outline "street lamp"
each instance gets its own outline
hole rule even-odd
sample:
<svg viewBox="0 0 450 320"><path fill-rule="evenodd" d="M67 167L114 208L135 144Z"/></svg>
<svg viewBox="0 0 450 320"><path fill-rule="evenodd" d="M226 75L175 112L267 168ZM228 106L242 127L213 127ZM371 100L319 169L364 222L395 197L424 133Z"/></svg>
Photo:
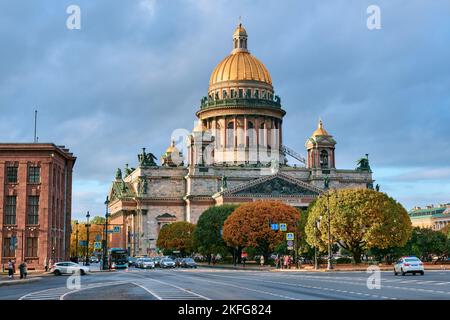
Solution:
<svg viewBox="0 0 450 320"><path fill-rule="evenodd" d="M76 246L75 257L77 264L78 262L78 243L79 239L78 241L79 229L78 231L79 224L78 219L75 223L76 227Z"/></svg>
<svg viewBox="0 0 450 320"><path fill-rule="evenodd" d="M320 219L316 219L315 221L314 228L315 239L314 248L314 266L315 270L318 270L319 268L317 256L317 231L320 227Z"/></svg>
<svg viewBox="0 0 450 320"><path fill-rule="evenodd" d="M108 246L107 244L108 236L107 232L108 228L108 219L110 215L108 209L109 211L109 204L110 202L108 196L107 196L105 201L104 203L106 207L105 220L105 229L104 227L105 237L103 251L103 267L102 265L103 270L105 269L109 269L109 266L107 254Z"/></svg>
<svg viewBox="0 0 450 320"><path fill-rule="evenodd" d="M331 228L330 224L331 222L330 211L329 196L330 198L329 189L329 177L325 175L324 180L324 189L326 190L327 204L327 225L328 245L328 249L327 266L327 270L329 270L333 269L331 262L332 258L331 243Z"/></svg>
<svg viewBox="0 0 450 320"><path fill-rule="evenodd" d="M86 218L87 218L86 231L87 235L86 252L86 258L85 265L88 266L89 264L89 226L90 228L89 220L90 216L89 211L87 211Z"/></svg>

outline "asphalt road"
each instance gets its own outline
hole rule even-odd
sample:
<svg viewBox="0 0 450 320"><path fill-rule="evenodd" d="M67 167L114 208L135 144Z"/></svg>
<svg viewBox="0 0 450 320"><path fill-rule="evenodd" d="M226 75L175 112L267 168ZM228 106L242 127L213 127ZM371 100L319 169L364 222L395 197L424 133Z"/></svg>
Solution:
<svg viewBox="0 0 450 320"><path fill-rule="evenodd" d="M69 276L46 276L40 281L27 284L0 287L0 299L47 300L74 300L81 299L98 300L121 299L144 300L216 300L220 299L231 300L330 300L368 300L414 299L445 300L450 299L450 271L427 271L424 276L394 276L392 272L381 272L380 289L368 289L367 280L370 275L364 272L281 272L226 270L200 268L196 269L144 270L132 268L113 272L95 273L80 277L80 288L67 288L67 281L73 284Z"/></svg>

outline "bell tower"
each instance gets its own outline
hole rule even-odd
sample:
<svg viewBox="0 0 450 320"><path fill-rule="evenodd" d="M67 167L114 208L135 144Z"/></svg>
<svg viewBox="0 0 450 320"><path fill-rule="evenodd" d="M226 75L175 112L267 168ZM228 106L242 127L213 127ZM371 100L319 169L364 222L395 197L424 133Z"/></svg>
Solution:
<svg viewBox="0 0 450 320"><path fill-rule="evenodd" d="M307 149L308 154L307 157L307 167L313 169L322 169L324 170L335 169L335 146L336 142L330 134L324 129L322 120L319 120L318 127L313 133L311 137L306 141L305 146Z"/></svg>

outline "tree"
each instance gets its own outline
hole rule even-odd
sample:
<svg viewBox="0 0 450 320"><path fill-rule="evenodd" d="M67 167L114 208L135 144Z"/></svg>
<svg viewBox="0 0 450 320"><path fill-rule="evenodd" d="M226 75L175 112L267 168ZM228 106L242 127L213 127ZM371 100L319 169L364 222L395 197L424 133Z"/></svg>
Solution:
<svg viewBox="0 0 450 320"><path fill-rule="evenodd" d="M94 250L94 244L96 236L100 236L102 240L104 237L104 225L100 224L95 224L91 222L98 218L102 217L94 217L90 222L89 235L90 233L89 240L89 250L88 257ZM78 245L78 252L76 252L77 247L76 240L76 229L77 231L76 221L72 221L72 230L70 244L70 252L71 256L86 257L86 247ZM78 223L78 242L87 240L87 232L86 223Z"/></svg>
<svg viewBox="0 0 450 320"><path fill-rule="evenodd" d="M233 248L228 247L224 241L221 234L221 229L223 232L223 226L225 221L238 206L236 205L222 205L220 206L213 206L204 211L199 218L194 233L195 246L198 251L209 258L211 255L217 253L224 254L228 251L233 252Z"/></svg>
<svg viewBox="0 0 450 320"><path fill-rule="evenodd" d="M414 255L425 260L430 260L432 255L437 255L439 256L448 253L447 242L448 241L446 235L439 231L435 231L431 229L415 227L413 230L411 238L403 248L403 255Z"/></svg>
<svg viewBox="0 0 450 320"><path fill-rule="evenodd" d="M96 216L92 218L90 222L92 224L102 225L105 224L105 218L100 216Z"/></svg>
<svg viewBox="0 0 450 320"><path fill-rule="evenodd" d="M307 240L310 245L314 245L315 239L314 225L320 220L317 231L317 244L321 250L326 250L328 242L328 218L327 210L330 210L330 219L331 239L332 243L337 243L343 248L349 251L353 256L355 263L360 263L362 254L365 250L376 247L380 249L396 246L403 246L411 236L411 223L408 215L403 206L390 197L383 193L368 189L342 189L327 192L319 196L317 200L310 208L306 228Z"/></svg>
<svg viewBox="0 0 450 320"><path fill-rule="evenodd" d="M273 250L285 240L285 232L271 230L270 223L286 223L288 232L294 232L297 223L300 218L300 214L298 210L291 206L275 201L256 201L258 202L247 203L240 206L226 219L223 229L223 238L229 246L240 247L252 247L256 248L258 252L264 256L266 262L268 261L269 255Z"/></svg>
<svg viewBox="0 0 450 320"><path fill-rule="evenodd" d="M194 249L194 235L195 225L188 222L181 221L166 225L162 227L159 233L157 241L157 246L163 249L167 252L171 252L178 250L183 256L191 253Z"/></svg>

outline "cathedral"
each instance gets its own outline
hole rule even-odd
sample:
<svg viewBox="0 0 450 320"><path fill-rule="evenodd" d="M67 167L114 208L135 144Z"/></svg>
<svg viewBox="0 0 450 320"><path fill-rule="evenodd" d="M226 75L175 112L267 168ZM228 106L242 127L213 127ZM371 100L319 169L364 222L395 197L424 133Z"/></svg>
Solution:
<svg viewBox="0 0 450 320"><path fill-rule="evenodd" d="M248 51L248 34L240 23L233 34L232 51L214 69L210 77L208 94L201 99L200 106L196 113L198 120L190 134L178 144L173 140L157 165L157 157L143 149L138 156L137 168L126 167L123 172L119 168L109 191L109 207L112 225L122 226L119 233L110 235L109 246L127 248L131 255L150 254L155 251L158 232L163 225L177 221L196 223L201 213L211 206L265 200L276 200L300 208L305 208L326 188L373 188L372 174L367 156L359 160L357 169L336 169L335 156L336 141L326 130L320 119L317 128L305 142L306 159L285 145L283 139L283 119L286 114L282 107L281 100L275 93L270 74L262 62ZM288 157L295 159L300 165L288 165ZM182 152L181 143L186 154Z"/></svg>

